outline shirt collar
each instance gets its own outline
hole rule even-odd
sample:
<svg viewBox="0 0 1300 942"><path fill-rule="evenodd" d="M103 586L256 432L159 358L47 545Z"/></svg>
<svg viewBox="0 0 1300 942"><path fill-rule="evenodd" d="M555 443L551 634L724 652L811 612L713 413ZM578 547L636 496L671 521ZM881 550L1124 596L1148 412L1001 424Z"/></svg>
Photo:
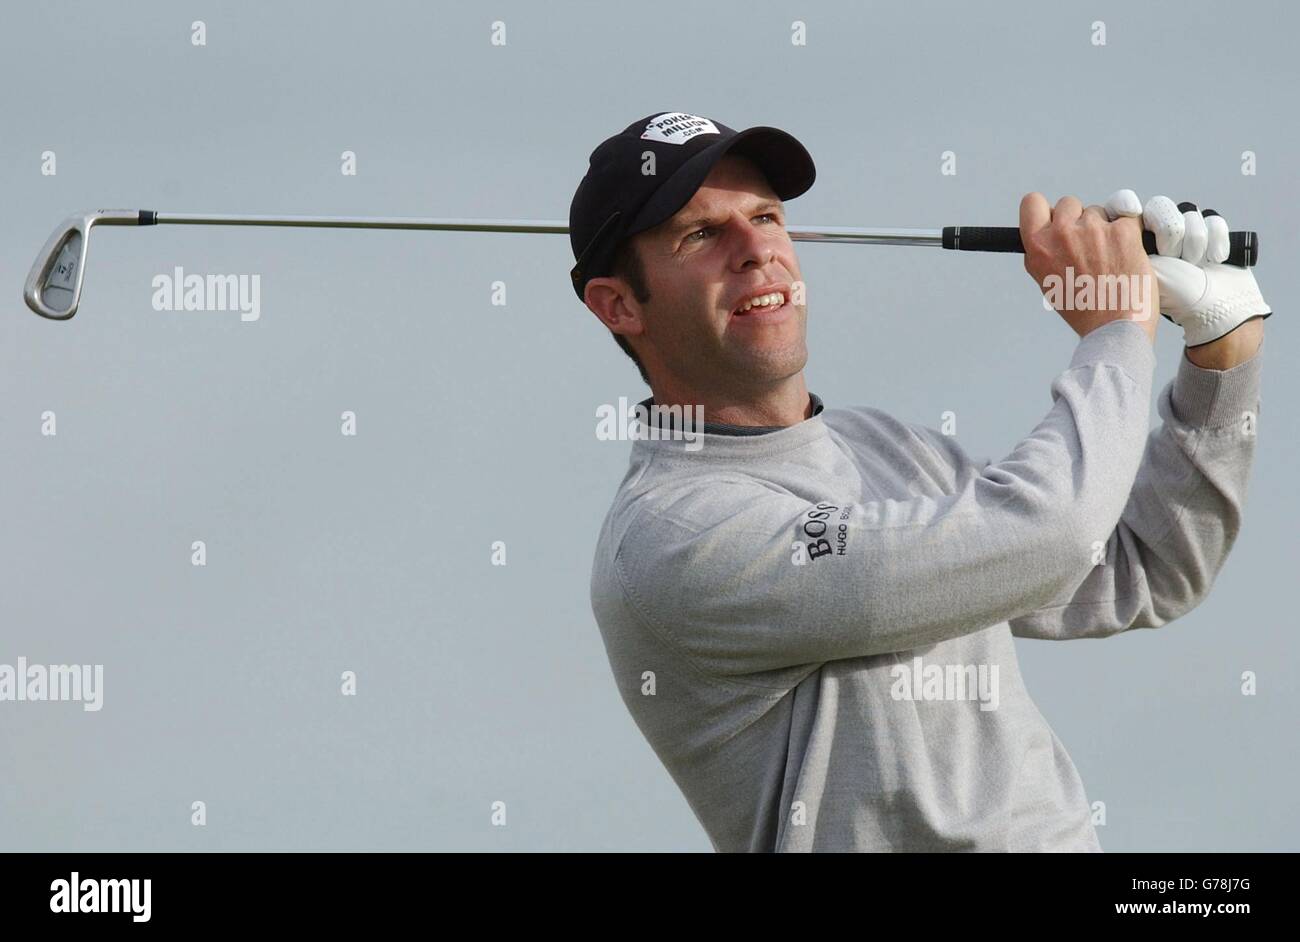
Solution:
<svg viewBox="0 0 1300 942"><path fill-rule="evenodd" d="M704 421L701 431L706 434L731 435L760 435L783 430L786 426L744 426ZM675 429L675 420L673 414L667 410L663 410L658 413L659 428ZM812 408L811 416L818 416L824 409L823 403L816 394L810 393L809 397ZM642 401L639 405L644 408L646 414L653 417L657 414L650 411L653 404L653 396Z"/></svg>

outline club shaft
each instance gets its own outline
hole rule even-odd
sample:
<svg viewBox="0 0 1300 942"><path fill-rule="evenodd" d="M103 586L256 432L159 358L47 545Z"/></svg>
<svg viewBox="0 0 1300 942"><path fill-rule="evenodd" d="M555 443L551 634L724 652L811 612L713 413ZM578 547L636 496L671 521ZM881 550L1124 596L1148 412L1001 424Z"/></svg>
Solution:
<svg viewBox="0 0 1300 942"><path fill-rule="evenodd" d="M522 233L567 234L570 226L563 220L474 219L402 217L303 216L192 214L159 212L154 214L154 223L161 225L210 225L456 231ZM809 227L791 226L787 230L793 241L942 246L942 231L937 229L826 227Z"/></svg>
<svg viewBox="0 0 1300 942"><path fill-rule="evenodd" d="M429 218L405 217L198 214L116 209L99 209L69 216L48 239L29 272L23 292L27 305L40 316L55 320L67 320L75 314L81 295L90 230L96 226L138 226L171 225L422 230L470 232L569 234L566 220ZM941 229L788 226L786 231L791 241L880 245L924 246L963 251L1010 253L1025 251L1018 227L945 227ZM1260 240L1254 231L1230 232L1227 264L1248 267L1258 263ZM1154 233L1143 232L1143 244L1149 254L1157 252ZM45 302L47 289L60 296L56 307Z"/></svg>
<svg viewBox="0 0 1300 942"><path fill-rule="evenodd" d="M227 215L187 214L140 212L138 224L212 225L417 230L520 233L567 234L570 228L563 220L477 219L398 217ZM951 226L940 229L803 226L788 226L787 232L792 241L878 245L927 246L963 251L1024 253L1021 237L1018 227ZM1230 251L1226 263L1249 268L1258 262L1259 240L1254 231L1230 232ZM1149 254L1157 253L1154 233L1143 232L1143 244Z"/></svg>
<svg viewBox="0 0 1300 942"><path fill-rule="evenodd" d="M156 224L162 225L243 226L416 230L426 230L564 234L568 232L568 224L557 220L457 219L453 218L316 216L229 215L189 214L159 212L154 214Z"/></svg>

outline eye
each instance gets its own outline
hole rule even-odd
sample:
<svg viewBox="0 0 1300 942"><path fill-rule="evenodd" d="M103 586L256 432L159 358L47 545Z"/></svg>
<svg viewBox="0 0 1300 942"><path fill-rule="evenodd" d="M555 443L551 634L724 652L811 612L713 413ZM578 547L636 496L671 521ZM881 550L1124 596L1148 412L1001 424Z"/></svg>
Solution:
<svg viewBox="0 0 1300 942"><path fill-rule="evenodd" d="M705 233L710 233L715 231L714 227L704 227L690 233L683 238L683 243L689 243L703 241L695 237ZM756 220L765 219L780 225L780 221L776 213L766 213L752 218Z"/></svg>

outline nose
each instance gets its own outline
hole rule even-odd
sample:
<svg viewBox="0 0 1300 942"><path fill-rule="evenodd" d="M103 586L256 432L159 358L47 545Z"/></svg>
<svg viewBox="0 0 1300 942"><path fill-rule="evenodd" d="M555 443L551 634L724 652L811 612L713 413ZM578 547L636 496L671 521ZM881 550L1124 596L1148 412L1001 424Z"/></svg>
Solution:
<svg viewBox="0 0 1300 942"><path fill-rule="evenodd" d="M733 259L739 272L755 267L762 268L770 264L776 256L775 246L768 231L754 224L742 213L737 210L728 221L729 235L734 240Z"/></svg>

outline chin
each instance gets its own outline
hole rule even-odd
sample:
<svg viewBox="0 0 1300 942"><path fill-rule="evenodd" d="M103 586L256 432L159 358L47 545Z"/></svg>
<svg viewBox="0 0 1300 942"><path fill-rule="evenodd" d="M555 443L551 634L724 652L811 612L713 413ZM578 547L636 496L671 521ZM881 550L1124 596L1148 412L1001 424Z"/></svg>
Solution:
<svg viewBox="0 0 1300 942"><path fill-rule="evenodd" d="M808 357L806 348L801 345L798 349L771 350L758 354L751 352L745 357L746 362L744 372L748 379L770 382L784 380L801 372L807 363Z"/></svg>

